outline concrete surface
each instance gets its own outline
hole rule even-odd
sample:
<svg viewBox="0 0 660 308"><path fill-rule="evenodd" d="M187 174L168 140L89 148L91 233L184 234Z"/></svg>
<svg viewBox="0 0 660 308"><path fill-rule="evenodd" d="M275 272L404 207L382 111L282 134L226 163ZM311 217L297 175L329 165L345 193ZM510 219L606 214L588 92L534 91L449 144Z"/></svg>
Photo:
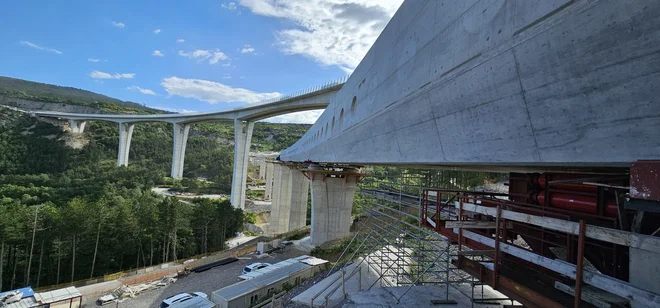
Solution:
<svg viewBox="0 0 660 308"><path fill-rule="evenodd" d="M266 186L264 194L264 199L267 200L271 200L272 198L273 189L274 173L274 164L271 162L266 162L266 171L265 176Z"/></svg>
<svg viewBox="0 0 660 308"><path fill-rule="evenodd" d="M190 124L179 124L175 123L173 126L173 153L171 173L171 178L179 179L183 177L183 170L187 140L190 128Z"/></svg>
<svg viewBox="0 0 660 308"><path fill-rule="evenodd" d="M82 120L70 120L69 123L70 132L73 133L83 133L86 125L86 121Z"/></svg>
<svg viewBox="0 0 660 308"><path fill-rule="evenodd" d="M265 180L266 168L266 164L264 161L260 161L258 165L259 171L259 180Z"/></svg>
<svg viewBox="0 0 660 308"><path fill-rule="evenodd" d="M270 222L270 232L273 234L278 234L288 232L291 206L291 197L292 171L288 166L281 164L274 164L274 172L273 189Z"/></svg>
<svg viewBox="0 0 660 308"><path fill-rule="evenodd" d="M472 305L470 298L466 296L455 288L449 288L449 299L457 301L457 305L432 305L430 300L443 300L447 299L446 292L446 287L443 285L430 286L414 286L407 291L408 287L396 287L376 288L350 295L347 303L342 306L345 308L387 307L461 307L466 308L470 307L491 308L501 308L503 304L511 304L511 301L499 301L501 304L476 304ZM499 298L504 297L498 292L485 289L486 298ZM464 292L470 294L469 286ZM479 296L481 296L481 291L479 288ZM397 303L397 298L401 299Z"/></svg>
<svg viewBox="0 0 660 308"><path fill-rule="evenodd" d="M322 174L314 176L311 182L311 197L312 201L311 228L310 240L313 245L320 245L325 242L349 236L350 235L351 215L356 186L356 180L355 176L348 176L348 178L336 178L326 177Z"/></svg>
<svg viewBox="0 0 660 308"><path fill-rule="evenodd" d="M255 121L243 121L235 118L234 123L234 136L235 140L234 145L234 159L232 179L231 204L236 208L245 209L246 188L248 172L249 156L249 152L254 125Z"/></svg>
<svg viewBox="0 0 660 308"><path fill-rule="evenodd" d="M157 114L142 115L138 114L105 114L83 113L71 113L41 110L32 112L38 116L43 117L60 118L70 120L78 120L87 121L94 120L121 123L159 122L187 124L218 120L229 120L256 121L285 114L303 111L323 109L333 100L337 92L344 85L344 80L340 79L326 84L302 91L293 95L281 97L271 102L256 103L246 107L220 111L208 112Z"/></svg>
<svg viewBox="0 0 660 308"><path fill-rule="evenodd" d="M651 128L660 127L659 75L660 69L660 2L638 1L541 0L532 1L478 0L460 1L421 0L405 1L336 97L308 132L295 144L281 153L282 161L298 161L463 166L495 165L500 166L624 166L641 159L660 159L660 130Z"/></svg>
<svg viewBox="0 0 660 308"><path fill-rule="evenodd" d="M402 255L413 253L409 249L405 252L401 249L388 244L388 246L375 251L362 258L356 258L354 262L343 268L344 274L344 279L341 278L342 272L338 271L293 298L292 301L301 304L310 305L314 297L314 307L318 307L325 306L327 296L328 307L333 307L344 300L344 292L348 295L372 288L379 288L384 286L395 285L397 283L392 277L399 273L406 271L403 266L411 263L410 258ZM346 281L342 288L342 279ZM387 275L381 279L378 279L385 274ZM337 291L333 291L336 287Z"/></svg>
<svg viewBox="0 0 660 308"><path fill-rule="evenodd" d="M127 166L128 164L130 149L131 141L134 128L135 124L125 123L119 123L119 145L117 163L118 166Z"/></svg>
<svg viewBox="0 0 660 308"><path fill-rule="evenodd" d="M315 246L311 244L310 237L311 236L307 236L299 240L294 240L292 241L296 247L300 250L306 251L307 252L311 252L311 251Z"/></svg>
<svg viewBox="0 0 660 308"><path fill-rule="evenodd" d="M344 300L344 292L348 295L356 293L367 289L376 282L379 276L367 267L366 263L363 263L358 266L360 259L355 262L344 269L345 273L346 283L342 289L342 272L340 271L334 273L293 298L293 302L309 306L314 298L313 307L323 307L321 306L333 307ZM355 270L356 272L353 276L349 277ZM326 296L328 297L327 302L326 306ZM336 287L337 289L333 292Z"/></svg>
<svg viewBox="0 0 660 308"><path fill-rule="evenodd" d="M288 230L296 230L306 226L307 210L309 191L310 182L303 172L293 169L291 171L291 195L289 221Z"/></svg>
<svg viewBox="0 0 660 308"><path fill-rule="evenodd" d="M630 270L629 277L630 275L630 283L634 286L660 295L660 282L658 277L660 277L660 264L658 261L660 258L659 254L634 248L630 248L629 266ZM632 308L638 308L645 307L647 306L634 300L631 300L631 304Z"/></svg>

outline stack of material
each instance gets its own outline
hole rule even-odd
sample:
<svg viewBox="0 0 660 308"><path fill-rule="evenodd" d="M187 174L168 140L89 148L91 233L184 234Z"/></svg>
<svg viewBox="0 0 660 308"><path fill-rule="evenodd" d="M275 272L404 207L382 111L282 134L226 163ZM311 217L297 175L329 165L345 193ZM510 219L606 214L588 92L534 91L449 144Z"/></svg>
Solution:
<svg viewBox="0 0 660 308"><path fill-rule="evenodd" d="M127 298L133 298L135 297L144 291L154 289L168 285L172 283L176 282L175 274L165 276L160 279L152 281L148 283L144 283L135 285L123 285L115 289L111 294L113 296L117 299L121 301ZM102 296L99 300L103 299L108 295Z"/></svg>

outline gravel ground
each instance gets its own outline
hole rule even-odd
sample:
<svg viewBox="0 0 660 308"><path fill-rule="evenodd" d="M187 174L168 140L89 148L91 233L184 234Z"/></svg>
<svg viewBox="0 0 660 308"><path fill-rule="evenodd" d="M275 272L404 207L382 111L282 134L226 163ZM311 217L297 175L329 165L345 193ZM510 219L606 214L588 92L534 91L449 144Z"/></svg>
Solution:
<svg viewBox="0 0 660 308"><path fill-rule="evenodd" d="M168 286L153 290L147 291L139 295L135 298L129 299L119 303L116 307L125 307L138 308L157 307L163 299L184 292L205 292L210 298L212 292L235 283L241 281L238 277L245 266L254 262L263 262L274 263L307 254L305 252L292 247L286 251L279 253L275 252L268 257L262 259L240 260L236 262L221 266L199 273L192 273L188 276L180 279ZM96 298L89 298L84 302L83 307L98 307L94 302ZM115 307L115 305L110 305L106 307Z"/></svg>

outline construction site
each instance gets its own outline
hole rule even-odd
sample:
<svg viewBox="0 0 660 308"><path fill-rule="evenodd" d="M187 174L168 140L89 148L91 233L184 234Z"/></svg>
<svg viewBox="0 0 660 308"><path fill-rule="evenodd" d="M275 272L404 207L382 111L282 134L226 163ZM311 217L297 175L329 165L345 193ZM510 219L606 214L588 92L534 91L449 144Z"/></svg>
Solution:
<svg viewBox="0 0 660 308"><path fill-rule="evenodd" d="M369 174L369 168L363 168L364 174L360 177L354 209L353 236L324 280L292 300L297 303L315 307L331 307L349 303L353 305L415 306L456 305L469 307L657 307L658 297L644 289L654 285L650 275L639 271L657 270L657 263L653 257L658 251L658 223L656 213L645 211L647 202L637 194L636 180L653 165L640 161L632 167L633 178L625 173L526 173L492 174L501 180L491 184L473 186L465 179L475 172L390 168L390 176ZM639 279L650 279L647 285Z"/></svg>

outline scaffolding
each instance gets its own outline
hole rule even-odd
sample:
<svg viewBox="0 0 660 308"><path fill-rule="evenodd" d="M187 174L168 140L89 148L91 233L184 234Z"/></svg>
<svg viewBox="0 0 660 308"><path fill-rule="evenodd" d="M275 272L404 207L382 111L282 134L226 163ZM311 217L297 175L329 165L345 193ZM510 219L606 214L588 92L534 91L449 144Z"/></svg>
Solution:
<svg viewBox="0 0 660 308"><path fill-rule="evenodd" d="M370 289L379 283L381 287L406 287L405 291L397 296L386 288L382 289L387 292L399 303L404 295L414 286L436 285L444 288L444 298L433 301L437 304L451 304L456 302L450 296L450 288L457 290L470 300L471 304L514 304L514 301L491 289L473 275L459 268L459 259L466 259L483 264L494 263L493 255L463 249L460 244L424 226L422 222L422 206L423 194L428 191L429 174L403 172L394 177L363 177L359 185L358 210L356 223L353 227L355 234L327 276L339 271L343 274L334 279L342 281L322 299L327 303L329 297L345 285L346 281L358 275L357 279L362 279L360 268L362 264L379 277L365 290ZM351 272L346 271L350 264L356 265Z"/></svg>
<svg viewBox="0 0 660 308"><path fill-rule="evenodd" d="M378 277L366 290L379 283L381 287L404 287L395 289L384 288L398 303L412 287L428 285L445 287L444 299L431 301L435 304L449 303L452 299L469 299L473 306L483 304L506 304L542 307L629 306L631 301L654 307L660 305L660 297L628 281L628 251L660 254L660 239L654 236L625 230L626 216L617 190L625 188L617 174L598 178L599 182L581 175L553 173L535 174L510 173L507 178L508 188L503 184L474 189L487 178L503 183L502 178L469 175L467 171L413 170L398 168L379 168L361 179L356 197L353 228L354 236L328 275L341 271L333 292L341 288L346 298L345 282L360 273L352 265L364 265ZM615 192L607 191L602 187L612 188ZM573 205L573 199L583 202Z"/></svg>

